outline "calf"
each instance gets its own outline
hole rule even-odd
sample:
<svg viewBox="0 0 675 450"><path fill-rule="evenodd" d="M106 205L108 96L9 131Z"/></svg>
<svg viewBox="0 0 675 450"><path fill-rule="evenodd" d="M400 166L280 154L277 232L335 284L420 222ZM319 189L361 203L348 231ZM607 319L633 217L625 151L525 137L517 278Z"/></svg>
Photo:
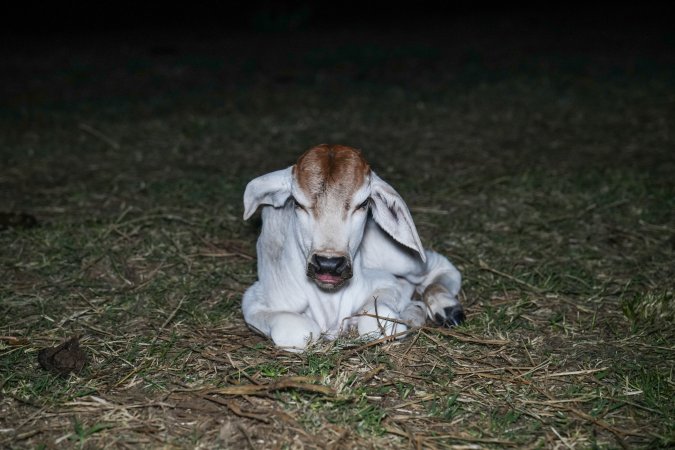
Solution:
<svg viewBox="0 0 675 450"><path fill-rule="evenodd" d="M373 172L359 151L345 146L319 145L304 153L293 166L258 177L247 185L244 196L244 219L248 219L262 205L262 231L257 243L258 279L244 294L242 307L245 320L251 328L271 338L276 345L290 351L302 351L311 342L323 338L332 339L354 326L360 335L371 339L400 334L410 326L422 326L427 317L448 328L464 321L464 312L457 298L461 283L461 274L444 256L423 248L411 215L404 201L394 189Z"/></svg>

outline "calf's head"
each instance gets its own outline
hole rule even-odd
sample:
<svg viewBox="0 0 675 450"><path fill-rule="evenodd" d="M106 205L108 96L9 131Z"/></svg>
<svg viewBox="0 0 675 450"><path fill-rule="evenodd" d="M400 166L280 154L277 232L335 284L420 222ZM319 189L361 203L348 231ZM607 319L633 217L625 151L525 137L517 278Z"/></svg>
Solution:
<svg viewBox="0 0 675 450"><path fill-rule="evenodd" d="M424 261L425 255L418 234L406 204L396 191L373 172L359 151L345 146L320 145L305 152L293 166L258 177L248 184L244 196L244 219L248 219L260 205L292 209L289 225L305 261L307 276L323 289L332 290L342 287L353 275L353 261L362 240L369 211L374 220L397 242L417 252ZM279 228L278 233L289 233L289 228Z"/></svg>

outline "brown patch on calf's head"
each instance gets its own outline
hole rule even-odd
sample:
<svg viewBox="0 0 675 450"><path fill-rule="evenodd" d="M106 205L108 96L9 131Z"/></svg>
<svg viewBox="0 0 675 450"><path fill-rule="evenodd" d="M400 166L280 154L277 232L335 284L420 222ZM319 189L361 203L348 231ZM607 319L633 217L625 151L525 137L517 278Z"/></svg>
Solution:
<svg viewBox="0 0 675 450"><path fill-rule="evenodd" d="M322 144L307 151L299 158L293 169L294 174L299 186L308 197L314 203L328 192L347 202L354 192L363 185L365 178L370 171L370 167L359 151L348 146Z"/></svg>

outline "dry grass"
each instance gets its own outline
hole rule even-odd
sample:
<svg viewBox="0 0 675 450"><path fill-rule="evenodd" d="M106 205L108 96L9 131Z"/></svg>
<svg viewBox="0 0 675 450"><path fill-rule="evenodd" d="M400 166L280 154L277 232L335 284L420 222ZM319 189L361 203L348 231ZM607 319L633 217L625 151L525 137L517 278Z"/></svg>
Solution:
<svg viewBox="0 0 675 450"><path fill-rule="evenodd" d="M0 231L0 448L166 448L652 448L672 446L675 439L673 265L674 219L672 70L654 55L642 70L634 56L615 56L596 64L594 55L542 52L537 66L527 56L509 53L523 43L474 39L475 49L437 45L435 34L420 34L413 42L407 36L338 36L334 41L301 39L251 54L257 39L183 40L166 56L130 41L120 54L101 60L99 44L51 47L51 60L40 53L6 57L9 73L1 91L9 98L1 124L0 212L22 212L36 218ZM399 341L366 343L348 336L299 355L283 353L246 328L240 313L241 294L255 280L255 242L259 224L241 221L241 189L252 176L289 164L304 148L325 141L361 146L374 164L408 199L425 243L450 257L462 269L468 322L457 329L421 328ZM82 373L64 378L39 369L36 352L78 334L90 360ZM74 53L75 66L62 62L58 56Z"/></svg>

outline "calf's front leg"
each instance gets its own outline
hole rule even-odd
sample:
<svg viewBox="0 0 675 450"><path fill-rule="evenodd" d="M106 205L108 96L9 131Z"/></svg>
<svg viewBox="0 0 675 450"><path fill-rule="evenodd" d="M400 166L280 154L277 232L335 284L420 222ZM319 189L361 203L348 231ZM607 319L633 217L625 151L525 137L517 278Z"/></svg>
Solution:
<svg viewBox="0 0 675 450"><path fill-rule="evenodd" d="M304 350L310 342L318 340L321 334L321 330L318 324L306 316L292 312L270 312L270 336L276 346L288 351L295 352L300 352Z"/></svg>
<svg viewBox="0 0 675 450"><path fill-rule="evenodd" d="M243 298L242 307L246 323L254 330L272 339L275 345L285 350L293 352L302 352L310 342L318 340L321 335L321 329L315 321L305 315L296 312L278 309L273 309L269 306L267 297L263 295L263 289L258 281L246 291Z"/></svg>

